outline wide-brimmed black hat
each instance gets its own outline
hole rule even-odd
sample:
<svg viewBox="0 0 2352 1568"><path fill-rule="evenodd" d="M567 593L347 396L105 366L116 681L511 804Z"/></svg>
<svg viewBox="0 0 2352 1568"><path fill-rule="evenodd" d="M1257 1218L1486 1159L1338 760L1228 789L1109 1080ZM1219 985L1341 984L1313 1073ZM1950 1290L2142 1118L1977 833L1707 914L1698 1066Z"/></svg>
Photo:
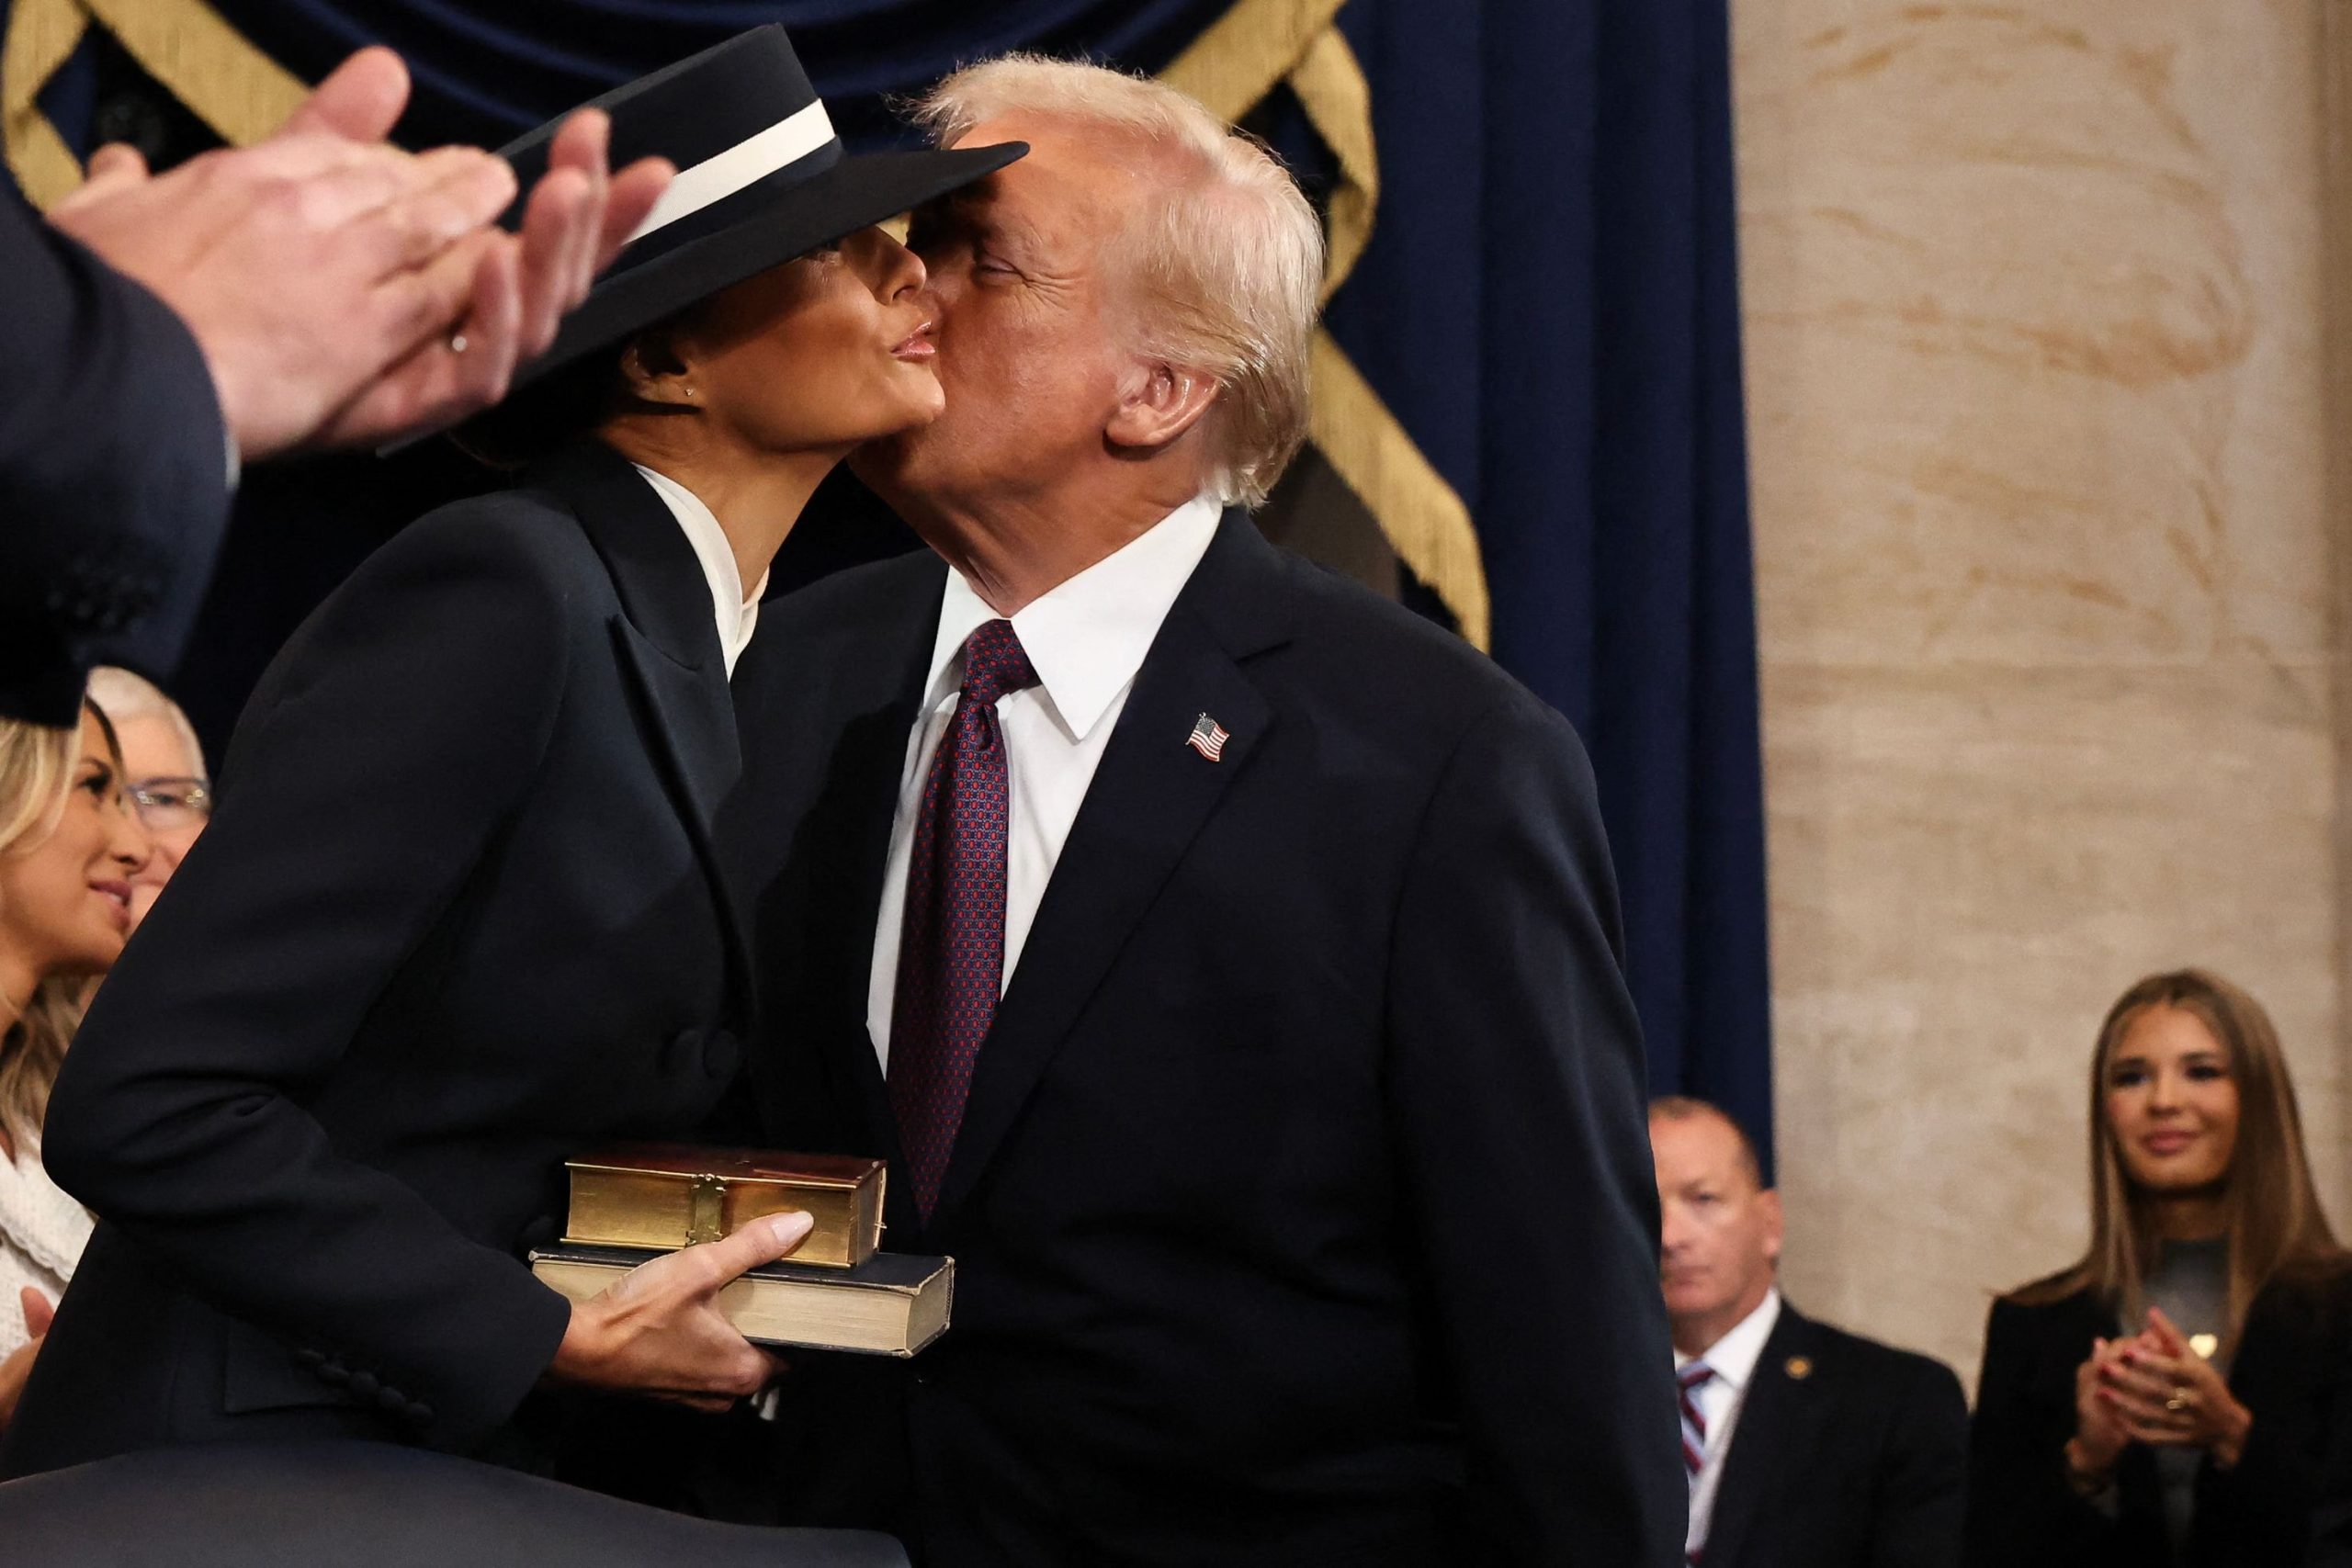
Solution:
<svg viewBox="0 0 2352 1568"><path fill-rule="evenodd" d="M1019 141L972 149L847 154L781 25L762 26L608 93L586 104L611 117L610 164L616 169L645 155L667 157L679 170L675 180L585 300L565 319L549 351L514 373L517 389L738 282L983 177L1027 152ZM560 117L501 150L526 194L543 174ZM525 200L520 197L501 221L518 228Z"/></svg>

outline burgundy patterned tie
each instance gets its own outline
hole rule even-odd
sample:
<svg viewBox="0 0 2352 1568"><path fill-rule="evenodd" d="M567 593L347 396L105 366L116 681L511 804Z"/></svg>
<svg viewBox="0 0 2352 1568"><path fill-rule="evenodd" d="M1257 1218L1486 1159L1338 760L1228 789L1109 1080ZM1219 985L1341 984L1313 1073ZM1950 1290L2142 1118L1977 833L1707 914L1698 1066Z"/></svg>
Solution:
<svg viewBox="0 0 2352 1568"><path fill-rule="evenodd" d="M965 1107L976 1059L992 1021L1003 978L1009 800L1007 761L994 705L1004 694L1035 684L1037 678L1008 620L995 619L977 628L964 645L962 695L937 746L925 783L911 844L888 1054L888 1086L920 1213L927 1222L937 1201Z"/></svg>

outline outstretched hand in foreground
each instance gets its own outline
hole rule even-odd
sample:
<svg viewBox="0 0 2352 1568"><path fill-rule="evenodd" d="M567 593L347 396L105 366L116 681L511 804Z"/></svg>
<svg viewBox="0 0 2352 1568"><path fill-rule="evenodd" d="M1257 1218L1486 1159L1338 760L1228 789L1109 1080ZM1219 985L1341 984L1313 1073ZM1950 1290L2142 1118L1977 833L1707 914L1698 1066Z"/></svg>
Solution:
<svg viewBox="0 0 2352 1568"><path fill-rule="evenodd" d="M309 447L375 445L446 427L501 399L517 365L548 348L560 323L662 194L673 171L662 160L644 159L612 175L606 166L609 123L599 110L578 111L560 130L517 236L492 226L516 193L513 170L489 152L452 147L413 155L384 141L408 100L409 77L397 54L373 46L345 60L274 136L251 147L206 153L163 175L151 175L137 152L115 143L95 154L86 184L51 210L50 220L164 299L187 322L205 355L237 453L247 461Z"/></svg>

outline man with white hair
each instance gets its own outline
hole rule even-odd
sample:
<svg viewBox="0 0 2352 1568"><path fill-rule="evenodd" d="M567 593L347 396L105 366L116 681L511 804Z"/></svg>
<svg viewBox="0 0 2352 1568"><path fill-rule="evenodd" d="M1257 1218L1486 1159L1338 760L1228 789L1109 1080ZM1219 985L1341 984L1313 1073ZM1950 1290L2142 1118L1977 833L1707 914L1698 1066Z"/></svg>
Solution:
<svg viewBox="0 0 2352 1568"><path fill-rule="evenodd" d="M890 1247L957 1258L954 1326L904 1369L799 1359L779 1429L808 1437L793 1478L870 1463L853 1434L884 1410L905 1483L891 1519L927 1565L1577 1563L1642 1568L1679 1562L1683 1517L1636 1023L1622 976L1614 883L1586 759L1565 721L1472 649L1404 611L1270 547L1248 518L1302 441L1321 235L1307 202L1268 154L1173 90L1093 67L1015 57L965 70L936 89L924 116L940 142L1023 140L1028 158L915 219L910 241L930 267L945 414L853 460L932 549L845 573L774 604L735 680L748 753L747 832L771 831L755 916L767 1026L749 1068L762 1136L786 1146L888 1155Z"/></svg>

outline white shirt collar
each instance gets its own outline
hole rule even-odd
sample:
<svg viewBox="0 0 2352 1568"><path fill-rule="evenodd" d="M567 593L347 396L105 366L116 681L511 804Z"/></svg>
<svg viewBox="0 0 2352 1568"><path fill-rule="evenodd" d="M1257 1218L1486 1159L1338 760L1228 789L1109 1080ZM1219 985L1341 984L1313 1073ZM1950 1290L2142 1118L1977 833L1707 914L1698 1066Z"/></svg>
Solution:
<svg viewBox="0 0 2352 1568"><path fill-rule="evenodd" d="M1756 1309L1696 1358L1676 1351L1675 1363L1678 1371L1694 1360L1703 1360L1719 1380L1734 1392L1744 1390L1752 1376L1776 1323L1781 1305L1781 1294L1774 1285Z"/></svg>
<svg viewBox="0 0 2352 1568"><path fill-rule="evenodd" d="M1136 674L1170 610L1213 540L1222 514L1222 504L1209 496L1190 502L1116 551L1059 584L1010 618L1057 719L1073 741L1083 740ZM978 626L1000 616L958 571L950 570L931 663L925 707L935 706L955 685L956 665L963 644Z"/></svg>
<svg viewBox="0 0 2352 1568"><path fill-rule="evenodd" d="M748 594L744 592L731 546L723 528L707 506L694 493L668 477L644 466L632 464L674 515L699 561L712 594L716 628L729 678L756 628L761 599L769 579L765 573Z"/></svg>

